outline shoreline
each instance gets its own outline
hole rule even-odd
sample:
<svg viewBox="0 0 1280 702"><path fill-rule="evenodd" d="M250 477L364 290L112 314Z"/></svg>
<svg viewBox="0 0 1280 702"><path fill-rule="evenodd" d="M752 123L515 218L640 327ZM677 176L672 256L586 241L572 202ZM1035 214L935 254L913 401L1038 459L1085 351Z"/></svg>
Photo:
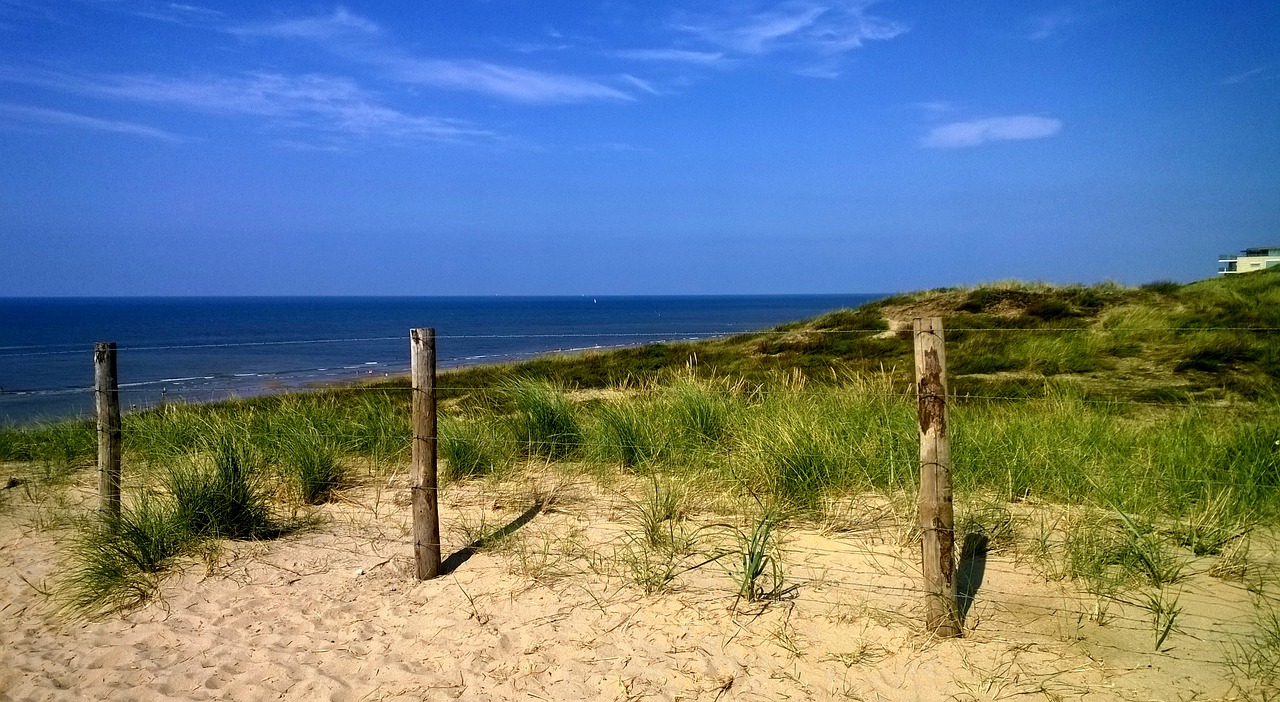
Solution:
<svg viewBox="0 0 1280 702"><path fill-rule="evenodd" d="M145 381L120 384L122 413L145 412L167 404L214 404L294 393L334 391L347 387L409 377L409 363L407 359L403 364L372 361L356 366L341 367L353 373L335 373L330 367L269 374L247 374L215 375ZM748 330L717 335L659 338L640 343L583 346L504 354L482 354L447 360L437 366L440 373L521 363L549 356L563 355L570 356L595 352L605 352L663 344L695 343L757 332L762 330ZM25 429L71 421L91 421L94 415L91 407L79 412L57 416L41 415L15 420L0 413L0 429ZM11 399L5 402L18 402L27 397L90 395L95 391L90 387L31 391L7 391L2 394ZM185 388L177 383L193 381L215 381L251 376L262 380L229 386ZM150 401L126 402L129 396L145 390L157 398ZM379 367L361 374L355 371L375 365ZM326 373L341 377L325 378L313 373ZM298 374L298 378L281 377Z"/></svg>
<svg viewBox="0 0 1280 702"><path fill-rule="evenodd" d="M841 295L492 298L295 298L35 300L20 303L0 299L0 425L19 426L93 414L91 347L96 340L117 342L123 406L145 407L179 398L201 402L302 388L314 382L348 382L366 375L366 367L388 376L408 370L408 329L430 326L438 330L440 368L523 361L541 354L604 350L646 342L697 340L768 328L880 299L880 294Z"/></svg>

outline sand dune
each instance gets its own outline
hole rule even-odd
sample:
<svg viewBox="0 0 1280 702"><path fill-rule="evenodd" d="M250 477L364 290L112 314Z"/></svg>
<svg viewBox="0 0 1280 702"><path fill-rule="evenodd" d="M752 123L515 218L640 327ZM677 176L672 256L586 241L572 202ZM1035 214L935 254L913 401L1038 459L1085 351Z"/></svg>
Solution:
<svg viewBox="0 0 1280 702"><path fill-rule="evenodd" d="M350 492L342 502L321 508L322 525L274 542L228 544L208 564L193 560L164 582L160 598L131 613L85 623L60 617L40 590L52 583L63 564L59 530L35 528L48 509L14 499L0 516L0 622L0 700L195 700L780 700L1215 699L1232 694L1224 654L1247 630L1250 608L1244 589L1198 573L1182 586L1180 628L1156 654L1150 615L1140 607L1111 602L1099 626L1097 601L1064 582L1048 581L1026 562L997 551L986 559L963 639L940 641L921 634L915 555L892 518L868 508L861 528L834 534L799 528L784 533L785 577L796 588L788 598L758 606L737 601L724 559L678 575L665 591L646 595L628 575L626 499L615 486L607 490L582 479L562 483L552 504L498 545L478 551L445 577L422 583L412 579L405 492L400 485ZM448 489L443 504L446 555L463 548L481 527L509 522L528 505L517 489L479 484ZM712 524L725 518L695 514L694 523ZM705 539L726 538L708 526ZM83 499L84 485L69 493Z"/></svg>

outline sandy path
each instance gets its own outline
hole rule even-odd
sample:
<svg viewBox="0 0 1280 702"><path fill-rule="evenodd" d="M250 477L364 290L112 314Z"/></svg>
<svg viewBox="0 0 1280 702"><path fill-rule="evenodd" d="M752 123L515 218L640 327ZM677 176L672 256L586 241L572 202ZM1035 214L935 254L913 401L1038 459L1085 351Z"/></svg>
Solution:
<svg viewBox="0 0 1280 702"><path fill-rule="evenodd" d="M277 542L231 544L211 569L195 561L164 583L162 599L131 613L90 623L59 620L36 589L53 577L62 557L53 531L32 529L33 509L12 503L0 516L0 700L159 699L314 700L535 699L558 700L780 700L1214 699L1230 694L1222 653L1246 628L1248 596L1208 576L1195 576L1184 585L1182 626L1161 654L1152 653L1151 617L1138 607L1112 604L1104 627L1088 618L1093 603L1009 557L990 556L963 640L933 641L919 633L914 556L887 527L833 537L799 529L786 535L787 577L797 588L794 598L762 607L736 606L727 570L712 564L681 575L665 592L647 596L626 577L618 554L625 528L615 497L581 485L575 495L536 517L498 547L479 552L446 577L422 583L411 580L405 507L383 493L364 491L326 510L324 526ZM509 521L520 509L475 488L452 489L444 503L446 554L463 547L481 516L491 525Z"/></svg>

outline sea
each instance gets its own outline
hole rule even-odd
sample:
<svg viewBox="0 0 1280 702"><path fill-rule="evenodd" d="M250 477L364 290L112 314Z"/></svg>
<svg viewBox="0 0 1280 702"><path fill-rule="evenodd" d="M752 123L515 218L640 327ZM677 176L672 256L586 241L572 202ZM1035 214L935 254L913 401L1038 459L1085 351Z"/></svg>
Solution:
<svg viewBox="0 0 1280 702"><path fill-rule="evenodd" d="M54 298L0 298L0 424L15 425L93 415L93 344L100 341L116 342L122 408L127 412L167 402L203 402L312 388L330 384L408 374L410 328L435 328L439 369L526 359L542 354L711 338L758 330L878 299L876 294L762 296L538 297Z"/></svg>

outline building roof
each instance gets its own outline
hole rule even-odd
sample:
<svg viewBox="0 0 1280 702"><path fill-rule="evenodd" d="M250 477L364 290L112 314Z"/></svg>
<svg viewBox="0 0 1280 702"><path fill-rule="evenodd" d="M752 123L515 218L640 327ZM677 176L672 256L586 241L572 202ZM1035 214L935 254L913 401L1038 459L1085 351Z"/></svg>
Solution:
<svg viewBox="0 0 1280 702"><path fill-rule="evenodd" d="M1220 261L1226 261L1235 260L1242 257L1280 257L1280 246L1274 247L1260 247L1248 248L1237 254L1222 254L1218 257Z"/></svg>

